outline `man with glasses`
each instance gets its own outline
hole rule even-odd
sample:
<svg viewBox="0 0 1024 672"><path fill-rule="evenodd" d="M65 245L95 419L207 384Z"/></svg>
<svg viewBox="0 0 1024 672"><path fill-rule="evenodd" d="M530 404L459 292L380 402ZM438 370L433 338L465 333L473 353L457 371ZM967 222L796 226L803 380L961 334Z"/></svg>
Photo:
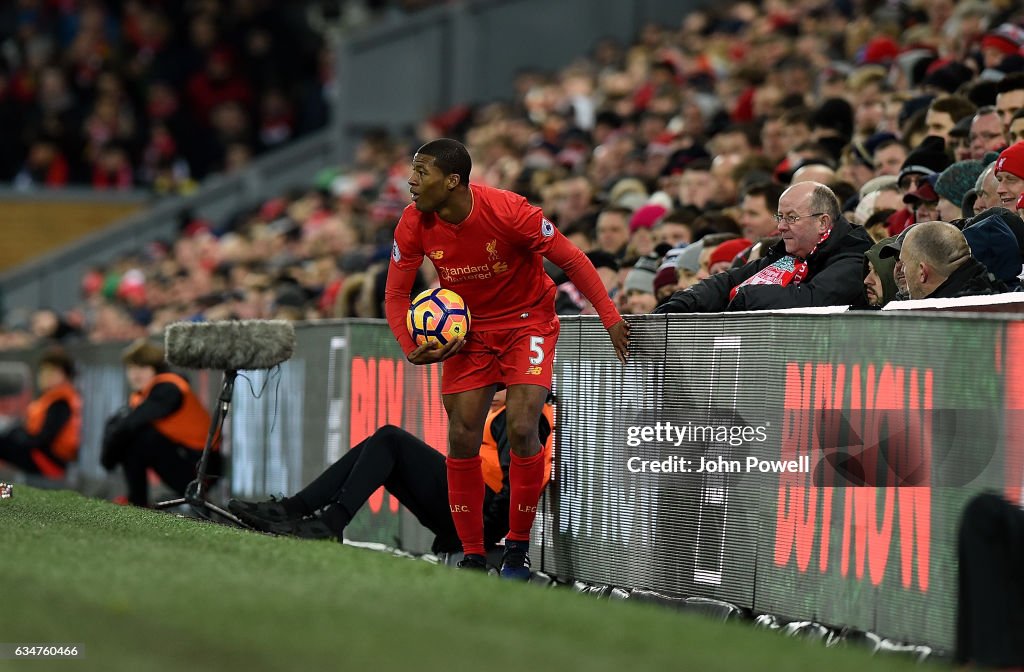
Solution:
<svg viewBox="0 0 1024 672"><path fill-rule="evenodd" d="M654 311L660 313L718 312L729 310L762 310L822 306L863 304L863 256L873 243L864 229L852 226L842 218L837 197L827 186L814 182L804 182L789 187L779 199L776 221L781 241L770 248L764 257L737 268L713 275L685 290L677 292Z"/></svg>

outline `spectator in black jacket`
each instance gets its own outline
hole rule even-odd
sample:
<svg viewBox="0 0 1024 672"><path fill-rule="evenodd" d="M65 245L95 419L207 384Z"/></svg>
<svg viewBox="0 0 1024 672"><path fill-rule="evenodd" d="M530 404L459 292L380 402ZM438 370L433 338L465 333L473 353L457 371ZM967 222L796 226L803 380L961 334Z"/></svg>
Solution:
<svg viewBox="0 0 1024 672"><path fill-rule="evenodd" d="M1008 290L1005 286L988 272L985 266L973 257L971 250L963 233L952 224L936 221L921 223L909 230L899 253L911 299L938 298L948 298L1001 293Z"/></svg>
<svg viewBox="0 0 1024 672"><path fill-rule="evenodd" d="M836 305L863 305L863 285L863 255L873 243L863 228L854 227L842 218L838 199L828 186L813 182L804 182L789 187L779 199L778 226L782 241L771 248L766 256L738 268L714 275L687 289L676 293L656 309L656 313L719 312L729 310L763 310Z"/></svg>

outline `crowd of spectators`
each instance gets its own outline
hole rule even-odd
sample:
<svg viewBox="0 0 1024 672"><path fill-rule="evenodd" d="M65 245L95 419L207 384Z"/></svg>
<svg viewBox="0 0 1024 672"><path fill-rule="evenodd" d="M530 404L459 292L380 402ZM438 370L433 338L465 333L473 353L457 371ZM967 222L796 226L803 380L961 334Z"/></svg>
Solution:
<svg viewBox="0 0 1024 672"><path fill-rule="evenodd" d="M6 130L0 138L0 181L25 189L84 185L113 191L143 186L162 193L187 193L208 174L237 172L254 156L326 124L325 89L332 81L332 60L324 39L310 24L305 10L309 2L274 2L270 0L190 0L179 2L126 0L13 0L0 4L0 124Z"/></svg>
<svg viewBox="0 0 1024 672"><path fill-rule="evenodd" d="M63 316L47 311L9 321L0 346L12 347L55 335L99 341L132 339L179 319L380 317L392 230L409 198L407 181L411 154L420 143L443 136L464 139L475 161L471 179L524 194L591 258L624 313L829 305L875 306L900 298L1012 290L1020 284L1024 227L1016 211L1024 176L1024 32L1021 5L1011 1L826 2L821 0L769 0L763 3L740 2L690 13L674 26L646 25L632 46L605 40L557 73L522 72L506 100L457 107L422 121L413 138L368 131L349 166L325 169L308 188L280 195L220 223L184 217L178 238L150 246L83 277L81 306ZM575 288L553 268L561 314L592 312ZM923 227L912 236L896 237L929 220L953 225ZM421 274L424 287L438 281L427 264Z"/></svg>

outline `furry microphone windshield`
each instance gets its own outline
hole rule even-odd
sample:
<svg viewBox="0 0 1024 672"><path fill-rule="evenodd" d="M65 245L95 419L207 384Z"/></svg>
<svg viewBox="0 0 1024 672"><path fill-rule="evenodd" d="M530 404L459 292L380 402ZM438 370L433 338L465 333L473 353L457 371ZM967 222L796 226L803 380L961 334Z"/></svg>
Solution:
<svg viewBox="0 0 1024 672"><path fill-rule="evenodd" d="M168 364L190 369L207 369L227 371L269 369L292 357L295 349L295 333L292 323L284 320L247 320L198 323L180 322L168 326L165 335L165 351Z"/></svg>

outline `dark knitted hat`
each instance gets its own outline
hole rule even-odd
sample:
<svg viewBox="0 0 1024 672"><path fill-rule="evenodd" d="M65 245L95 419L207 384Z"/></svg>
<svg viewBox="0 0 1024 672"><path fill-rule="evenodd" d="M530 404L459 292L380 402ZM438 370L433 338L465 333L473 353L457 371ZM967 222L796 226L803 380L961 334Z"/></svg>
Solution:
<svg viewBox="0 0 1024 672"><path fill-rule="evenodd" d="M984 170L986 164L979 160L967 160L955 163L942 171L935 184L935 191L941 197L946 199L959 206L968 190L974 187L978 177Z"/></svg>
<svg viewBox="0 0 1024 672"><path fill-rule="evenodd" d="M914 173L926 175L933 175L941 172L951 164L951 160L945 151L945 141L939 136L927 136L916 149L910 152L902 166L899 176L901 182L905 175Z"/></svg>

